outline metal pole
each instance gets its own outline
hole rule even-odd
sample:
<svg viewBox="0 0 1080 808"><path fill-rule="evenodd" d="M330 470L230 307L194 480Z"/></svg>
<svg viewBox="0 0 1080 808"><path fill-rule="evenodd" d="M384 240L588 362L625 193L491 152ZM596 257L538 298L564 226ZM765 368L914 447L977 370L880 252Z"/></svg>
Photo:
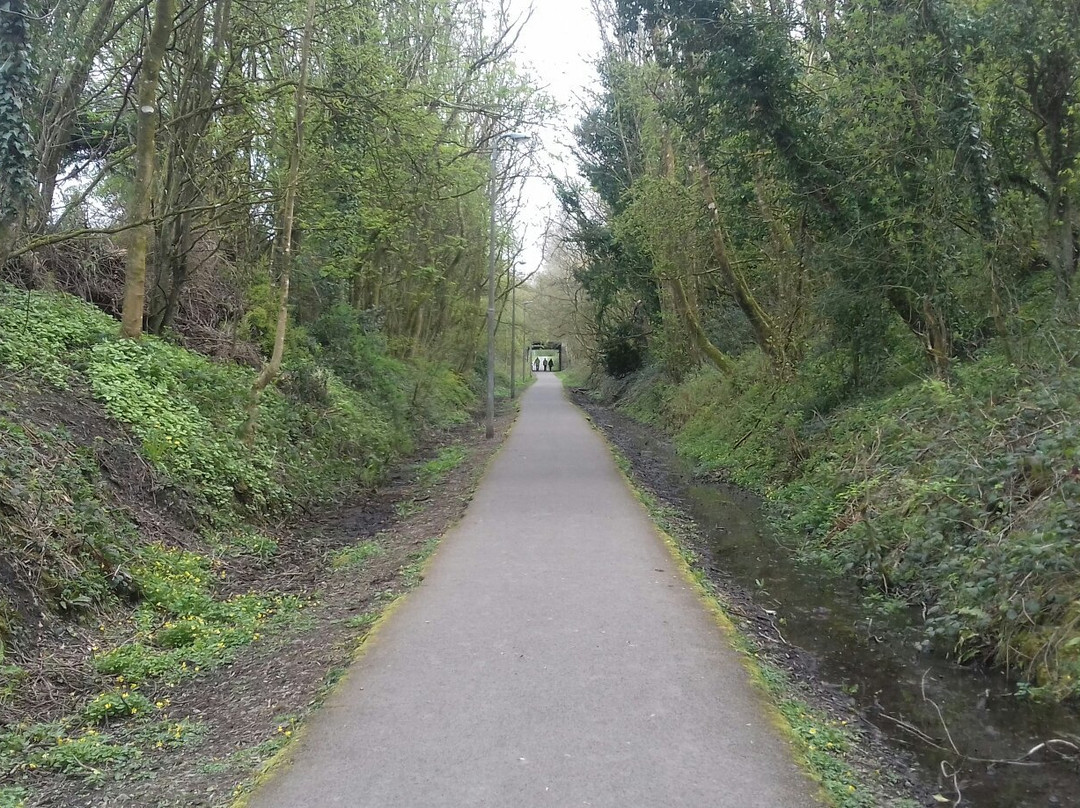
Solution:
<svg viewBox="0 0 1080 808"><path fill-rule="evenodd" d="M516 395L515 389L516 381L516 276L512 265L507 269L510 274L511 292L511 305L512 309L511 320L511 341L510 364L510 396L513 400Z"/></svg>
<svg viewBox="0 0 1080 808"><path fill-rule="evenodd" d="M496 204L496 184L497 158L500 138L496 138L492 147L490 174L490 221L489 244L487 327L487 391L486 414L486 439L494 438L494 398L495 376L495 256Z"/></svg>
<svg viewBox="0 0 1080 808"><path fill-rule="evenodd" d="M527 331L527 322L526 320L528 309L532 301L525 301L523 304L523 324L522 322L523 338L522 369L522 381L527 381L529 377L528 374L532 371Z"/></svg>

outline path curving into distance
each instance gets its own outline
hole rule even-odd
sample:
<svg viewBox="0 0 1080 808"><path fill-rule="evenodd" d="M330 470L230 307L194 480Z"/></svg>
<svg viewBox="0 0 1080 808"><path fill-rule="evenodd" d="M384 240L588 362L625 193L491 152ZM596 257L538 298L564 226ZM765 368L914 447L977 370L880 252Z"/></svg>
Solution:
<svg viewBox="0 0 1080 808"><path fill-rule="evenodd" d="M624 482L602 438L566 398L554 374L542 374L524 396L518 421L479 487L461 523L445 536L423 582L386 621L327 704L313 716L293 754L251 798L250 808L516 808L586 806L609 808L811 808L817 789L793 762L789 746L772 724L762 698L705 605L680 574L647 515Z"/></svg>

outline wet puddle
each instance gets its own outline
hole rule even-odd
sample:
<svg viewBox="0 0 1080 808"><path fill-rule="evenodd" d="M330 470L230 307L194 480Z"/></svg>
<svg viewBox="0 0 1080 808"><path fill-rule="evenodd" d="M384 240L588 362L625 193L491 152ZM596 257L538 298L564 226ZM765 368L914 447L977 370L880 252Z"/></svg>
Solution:
<svg viewBox="0 0 1080 808"><path fill-rule="evenodd" d="M1032 757L1042 765L1008 765L986 761L1013 760L1050 738L1080 738L1080 714L1072 710L1024 701L1011 695L1015 688L1005 677L954 664L916 647L921 638L917 615L907 611L888 615L864 602L854 584L811 565L799 564L768 532L756 498L725 486L699 484L670 448L641 434L627 442L673 472L670 480L713 549L715 563L766 608L774 610L783 639L811 653L819 661L818 677L849 692L868 718L894 742L911 750L925 771L925 778L955 804L954 771L962 805L978 808L1046 808L1050 806L1080 806L1080 764L1044 751Z"/></svg>

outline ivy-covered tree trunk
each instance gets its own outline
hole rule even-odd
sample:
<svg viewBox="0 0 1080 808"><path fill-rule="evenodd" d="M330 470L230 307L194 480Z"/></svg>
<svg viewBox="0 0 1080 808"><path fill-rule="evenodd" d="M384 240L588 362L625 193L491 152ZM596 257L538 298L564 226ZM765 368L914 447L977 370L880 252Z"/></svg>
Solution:
<svg viewBox="0 0 1080 808"><path fill-rule="evenodd" d="M158 87L160 70L173 28L174 0L156 0L153 24L144 51L137 100L136 173L128 215L129 222L133 225L127 252L121 331L122 337L137 338L142 334L145 297L147 258L153 228L150 222L152 197L156 160L156 136L159 117L158 100Z"/></svg>
<svg viewBox="0 0 1080 808"><path fill-rule="evenodd" d="M29 109L28 100L30 92L30 67L27 57L28 33L28 19L25 0L0 0L0 266L5 263L14 243L20 222L33 189L31 131L23 110Z"/></svg>

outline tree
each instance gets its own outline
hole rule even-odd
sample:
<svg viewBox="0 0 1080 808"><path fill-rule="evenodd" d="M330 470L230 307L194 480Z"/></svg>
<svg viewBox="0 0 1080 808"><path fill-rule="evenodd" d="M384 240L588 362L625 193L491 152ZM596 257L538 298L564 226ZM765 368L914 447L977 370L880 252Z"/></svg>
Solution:
<svg viewBox="0 0 1080 808"><path fill-rule="evenodd" d="M6 262L19 224L33 189L31 132L26 114L31 86L27 49L29 36L27 10L24 0L0 0L0 265Z"/></svg>
<svg viewBox="0 0 1080 808"><path fill-rule="evenodd" d="M300 182L300 165L304 147L305 117L307 102L307 87L317 0L307 0L300 50L298 75L295 87L292 135L288 144L288 162L278 243L279 269L279 301L271 356L255 379L251 389L247 418L243 431L246 442L253 440L258 410L259 397L263 391L280 373L284 354L288 317L289 295L293 261L295 211Z"/></svg>
<svg viewBox="0 0 1080 808"><path fill-rule="evenodd" d="M132 229L127 255L121 328L121 335L128 338L137 338L142 334L143 323L148 250L153 231L151 216L151 205L157 157L156 139L159 116L158 99L159 73L173 29L174 0L155 0L153 21L143 52L137 100L136 170L128 216Z"/></svg>

